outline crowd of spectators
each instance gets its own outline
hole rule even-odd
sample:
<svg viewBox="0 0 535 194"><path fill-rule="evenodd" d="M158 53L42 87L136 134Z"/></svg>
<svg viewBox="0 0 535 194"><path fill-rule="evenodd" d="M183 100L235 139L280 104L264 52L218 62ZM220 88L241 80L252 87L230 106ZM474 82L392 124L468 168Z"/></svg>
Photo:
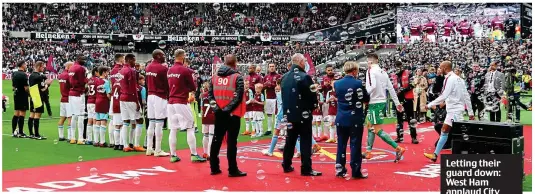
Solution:
<svg viewBox="0 0 535 194"><path fill-rule="evenodd" d="M363 18L371 14L383 12L387 8L387 4L372 3L374 4L320 3L307 4L301 3L209 3L200 4L170 3L87 3L74 4L64 3L10 3L3 6L3 29L14 31L30 31L80 33L96 33L135 34L139 33L164 34L185 34L189 32L196 33L208 31L213 31L217 34L251 34L268 32L277 35L287 35L312 31L344 23L353 9L356 18Z"/></svg>

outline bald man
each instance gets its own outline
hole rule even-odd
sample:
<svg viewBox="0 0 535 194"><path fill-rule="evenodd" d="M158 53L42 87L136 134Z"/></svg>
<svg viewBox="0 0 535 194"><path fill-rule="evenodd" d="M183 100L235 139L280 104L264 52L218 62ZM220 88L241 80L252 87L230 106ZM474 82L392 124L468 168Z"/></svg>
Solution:
<svg viewBox="0 0 535 194"><path fill-rule="evenodd" d="M257 68L257 66L253 64L248 67L249 74L247 78L247 79L249 82L249 87L253 92L255 89L255 85L259 83L263 83L263 81L262 76L258 73L256 72Z"/></svg>
<svg viewBox="0 0 535 194"><path fill-rule="evenodd" d="M165 62L165 55L163 51L159 49L157 49L152 52L153 59L146 69L146 82L148 94L147 101L147 115L149 122L147 132L147 145L146 156L154 155L156 157L162 157L169 156L169 153L164 152L161 148L161 144L163 135L163 127L165 118L167 118L167 110L169 90L167 79L168 66ZM155 142L152 141L155 136Z"/></svg>
<svg viewBox="0 0 535 194"><path fill-rule="evenodd" d="M232 55L227 55L225 58L225 64L218 69L217 74L213 75L212 79L212 83L209 90L210 107L215 111L215 119L214 134L210 150L210 163L211 175L217 175L223 172L220 169L219 154L223 138L226 134L228 135L227 142L227 154L229 177L240 177L248 175L238 169L236 158L237 150L237 140L240 129L240 122L245 113L246 103L245 105L244 84L244 80L243 78L236 69L237 63L236 57ZM254 68L252 70L254 74ZM251 71L251 66L249 70Z"/></svg>
<svg viewBox="0 0 535 194"><path fill-rule="evenodd" d="M450 61L445 61L440 64L440 68L446 75L443 88L441 93L439 97L438 97L427 105L427 109L428 108L436 109L436 105L438 105L445 100L446 110L446 116L442 127L442 131L434 153L424 153L424 156L435 163L441 150L445 144L448 138L449 132L452 127L452 123L464 120L463 113L466 105L467 106L470 120L474 120L474 114L471 109L471 102L464 81L457 75L452 71L452 65Z"/></svg>
<svg viewBox="0 0 535 194"><path fill-rule="evenodd" d="M58 141L65 141L66 139L64 136L64 124L65 120L67 120L68 130L68 135L67 139L74 139L74 137L71 137L71 128L70 124L71 120L71 114L69 102L69 92L70 86L69 81L69 77L68 73L70 68L74 63L72 62L68 62L64 64L65 68L62 72L58 77L58 81L60 86L60 92L61 96L60 103L60 118L58 124L58 129L59 137Z"/></svg>
<svg viewBox="0 0 535 194"><path fill-rule="evenodd" d="M167 77L169 89L169 98L167 110L168 122L170 130L169 141L171 156L170 163L181 161L176 154L176 135L178 129L186 129L187 133L187 143L189 146L191 155L190 156L192 162L206 162L206 159L198 155L196 147L196 142L193 113L191 106L188 104L192 101L189 97L190 93L195 91L196 87L193 78L193 70L190 69L183 64L185 60L185 51L181 49L177 49L174 53L175 59L174 65L168 70Z"/></svg>

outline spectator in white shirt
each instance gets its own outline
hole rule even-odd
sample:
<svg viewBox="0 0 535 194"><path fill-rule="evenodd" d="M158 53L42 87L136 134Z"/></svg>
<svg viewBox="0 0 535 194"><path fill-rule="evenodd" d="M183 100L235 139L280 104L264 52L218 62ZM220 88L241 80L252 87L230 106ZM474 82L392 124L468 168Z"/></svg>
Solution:
<svg viewBox="0 0 535 194"><path fill-rule="evenodd" d="M471 109L471 102L464 81L457 75L452 71L452 63L449 61L445 61L441 63L439 68L446 73L443 89L439 97L438 97L427 105L427 108L435 109L437 105L444 101L446 106L446 115L443 127L442 128L442 132L434 153L424 153L424 156L433 161L435 163L441 150L446 142L448 138L449 132L452 127L452 123L455 122L464 120L463 113L465 106L469 109L469 116L470 120L474 120L474 115Z"/></svg>

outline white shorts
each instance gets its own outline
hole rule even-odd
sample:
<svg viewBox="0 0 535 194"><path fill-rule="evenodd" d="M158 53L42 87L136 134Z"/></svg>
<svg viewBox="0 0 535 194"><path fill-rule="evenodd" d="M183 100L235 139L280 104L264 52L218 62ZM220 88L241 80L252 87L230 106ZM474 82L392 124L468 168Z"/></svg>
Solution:
<svg viewBox="0 0 535 194"><path fill-rule="evenodd" d="M463 113L461 112L459 113L447 113L444 121L444 124L449 125L451 127L453 122L463 121L464 119Z"/></svg>
<svg viewBox="0 0 535 194"><path fill-rule="evenodd" d="M253 112L251 111L249 111L245 113L244 116L245 119L252 119L253 117Z"/></svg>
<svg viewBox="0 0 535 194"><path fill-rule="evenodd" d="M327 103L323 103L322 108L322 113L323 117L324 117L328 116L328 112L329 104Z"/></svg>
<svg viewBox="0 0 535 194"><path fill-rule="evenodd" d="M121 113L113 113L112 120L113 125L117 126L121 126L123 123L122 116L121 118Z"/></svg>
<svg viewBox="0 0 535 194"><path fill-rule="evenodd" d="M451 36L443 36L441 37L444 42L447 41L447 42L451 42L451 38L452 40Z"/></svg>
<svg viewBox="0 0 535 194"><path fill-rule="evenodd" d="M264 112L257 111L253 111L252 114L252 119L255 121L263 121L264 119Z"/></svg>
<svg viewBox="0 0 535 194"><path fill-rule="evenodd" d="M186 104L168 104L167 109L168 120L168 124L170 129L192 129L194 126L194 120L192 110L190 105Z"/></svg>
<svg viewBox="0 0 535 194"><path fill-rule="evenodd" d="M330 125L333 125L334 124L336 120L336 116L334 115L329 115L323 118L325 119L322 121L326 121L329 122Z"/></svg>
<svg viewBox="0 0 535 194"><path fill-rule="evenodd" d="M137 109L137 103L135 102L130 102L120 101L120 109L121 113L120 113L123 120L127 120L129 121L136 120L141 118L141 114Z"/></svg>
<svg viewBox="0 0 535 194"><path fill-rule="evenodd" d="M427 35L428 40L431 42L436 42L436 36L434 35Z"/></svg>
<svg viewBox="0 0 535 194"><path fill-rule="evenodd" d="M276 110L276 108L277 100L275 99L266 99L265 104L265 109L264 109L266 114L271 115L275 114Z"/></svg>
<svg viewBox="0 0 535 194"><path fill-rule="evenodd" d="M85 109L85 96L83 95L79 96L69 96L70 111L72 111L72 115L80 116L84 115Z"/></svg>
<svg viewBox="0 0 535 194"><path fill-rule="evenodd" d="M71 117L72 115L71 107L69 103L62 103L64 102L60 103L60 117Z"/></svg>
<svg viewBox="0 0 535 194"><path fill-rule="evenodd" d="M320 115L313 115L313 122L321 122L322 120L322 116Z"/></svg>
<svg viewBox="0 0 535 194"><path fill-rule="evenodd" d="M202 124L202 133L209 133L213 134L214 133L215 125L211 124Z"/></svg>
<svg viewBox="0 0 535 194"><path fill-rule="evenodd" d="M96 114L95 109L96 105L93 103L94 104L90 104L88 103L87 105L88 119L94 119L96 118Z"/></svg>
<svg viewBox="0 0 535 194"><path fill-rule="evenodd" d="M167 109L168 101L159 97L160 96L153 95L149 95L147 99L147 115L149 119L165 119L167 116Z"/></svg>
<svg viewBox="0 0 535 194"><path fill-rule="evenodd" d="M410 39L411 43L414 43L416 41L421 41L421 37L419 36L411 36Z"/></svg>

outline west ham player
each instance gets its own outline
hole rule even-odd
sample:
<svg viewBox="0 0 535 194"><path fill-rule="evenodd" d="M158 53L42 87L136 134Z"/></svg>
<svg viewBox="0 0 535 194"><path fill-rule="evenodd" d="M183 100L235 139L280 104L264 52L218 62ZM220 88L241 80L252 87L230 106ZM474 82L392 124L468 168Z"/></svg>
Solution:
<svg viewBox="0 0 535 194"><path fill-rule="evenodd" d="M202 86L201 102L200 100L202 111L202 122L203 144L203 152L204 150L203 158L208 159L209 159L210 148L214 134L215 120L215 114L213 110L214 109L211 109L209 101L210 101L209 96L209 82L204 82Z"/></svg>
<svg viewBox="0 0 535 194"><path fill-rule="evenodd" d="M77 56L77 60L74 64L69 70L69 81L70 85L69 98L70 110L72 111L71 130L71 134L73 138L70 142L72 144L76 143L81 145L84 144L83 136L84 124L84 114L85 96L84 94L85 90L85 86L87 82L86 74L86 70L84 66L86 63L86 57L81 54ZM78 128L78 141L76 142L76 127L76 123Z"/></svg>
<svg viewBox="0 0 535 194"><path fill-rule="evenodd" d="M370 97L370 101L368 107L368 115L367 115L369 124L368 133L367 149L365 156L370 154L376 134L378 136L384 141L396 150L396 159L393 161L398 163L406 149L399 146L390 136L390 135L383 131L382 127L383 121L381 114L386 105L386 90L388 91L394 102L399 113L402 112L403 108L398 99L388 75L378 65L379 60L377 54L371 53L367 55L368 62L368 66L366 82L366 89Z"/></svg>
<svg viewBox="0 0 535 194"><path fill-rule="evenodd" d="M59 142L60 141L65 141L66 139L70 140L71 139L76 139L72 136L71 131L71 125L70 127L71 119L71 114L70 107L68 99L69 99L69 91L70 89L69 76L68 72L71 67L73 64L73 62L68 62L64 64L65 69L63 71L58 77L58 81L60 86L60 92L61 96L60 103L60 119L58 123ZM67 120L68 126L67 135L68 133L67 138L64 138L64 124L65 120Z"/></svg>
<svg viewBox="0 0 535 194"><path fill-rule="evenodd" d="M167 109L169 90L167 78L168 66L165 62L165 55L162 50L156 49L152 55L154 60L149 64L145 70L146 72L146 83L148 92L147 105L147 115L149 120L147 136L147 150L146 155L154 154L157 157L162 157L169 156L169 153L164 152L161 148L164 121L167 116ZM155 135L156 141L154 145L152 140ZM151 149L154 147L154 150Z"/></svg>
<svg viewBox="0 0 535 194"><path fill-rule="evenodd" d="M108 114L110 107L111 87L110 82L106 79L109 73L109 67L102 66L97 68L99 77L94 80L95 90L96 94L95 105L95 119L96 121L93 127L94 141L94 146L107 147L106 141L105 139ZM108 129L113 131L113 128Z"/></svg>
<svg viewBox="0 0 535 194"><path fill-rule="evenodd" d="M113 87L117 79L120 75L119 72L122 67L122 64L124 64L124 55L122 54L116 54L114 58L115 64L110 73L109 80L110 78L110 84L112 87L112 96L114 95L113 90L114 92ZM113 104L114 100L111 100L109 115L110 119L108 127L108 132L110 143L109 147L111 148L115 148L115 144L116 144L114 132L115 126L113 120L114 111L113 110L114 105ZM120 145L118 139L117 141L117 145Z"/></svg>
<svg viewBox="0 0 535 194"><path fill-rule="evenodd" d="M461 36L460 37L463 42L466 42L468 38L469 37L470 37L472 33L472 29L470 24L467 20L466 18L462 21L461 21L457 27L457 31L459 31Z"/></svg>
<svg viewBox="0 0 535 194"><path fill-rule="evenodd" d="M255 130L255 135L252 135L252 137L261 137L263 134L263 128L264 112L264 108L265 98L263 93L262 92L263 88L262 84L259 83L255 85L255 92L251 99L252 100L251 102L253 110L252 113L253 127Z"/></svg>
<svg viewBox="0 0 535 194"><path fill-rule="evenodd" d="M491 22L491 26L494 32L495 31L499 31L501 35L502 33L503 35L504 25L502 19L501 20L499 16L497 13Z"/></svg>
<svg viewBox="0 0 535 194"><path fill-rule="evenodd" d="M94 134L93 125L95 122L95 116L96 112L95 112L96 90L96 80L99 79L98 68L96 67L92 69L91 77L88 79L87 88L87 114L88 119L87 126L87 132L86 130L87 138L86 145L92 145L92 144L95 146L99 145L94 144L92 140L99 141L93 138L95 138L97 134Z"/></svg>
<svg viewBox="0 0 535 194"><path fill-rule="evenodd" d="M464 81L452 71L452 65L450 61L445 61L440 64L442 71L446 73L446 77L444 83L441 95L427 105L427 108L435 109L437 105L444 101L445 101L446 105L446 116L442 128L442 132L434 153L424 153L424 156L435 163L441 150L445 144L448 138L449 131L451 130L452 124L454 122L465 120L463 114L466 105L469 110L468 112L470 120L474 120L474 114L471 109L471 104L469 96Z"/></svg>
<svg viewBox="0 0 535 194"><path fill-rule="evenodd" d="M436 42L436 37L435 33L436 31L436 27L435 23L428 19L428 21L424 26L424 27L426 34L427 39L431 42Z"/></svg>
<svg viewBox="0 0 535 194"><path fill-rule="evenodd" d="M453 35L454 26L450 19L447 19L447 20L443 27L444 29L444 33L442 37L442 40L446 42L450 42L452 40L451 36Z"/></svg>
<svg viewBox="0 0 535 194"><path fill-rule="evenodd" d="M44 111L44 104L40 107L35 107L34 103L32 98L40 97L41 101L44 99L45 92L53 80L51 79L47 79L43 73L45 69L45 63L41 61L37 61L34 66L34 72L29 76L28 81L30 87L37 85L39 92L38 96L30 96L30 115L28 124L30 133L30 138L38 140L43 140L47 138L42 136L41 136L39 132L40 119L41 115ZM31 130L33 126L33 131Z"/></svg>
<svg viewBox="0 0 535 194"><path fill-rule="evenodd" d="M321 141L322 129L321 123L322 121L322 107L324 103L324 97L322 93L320 92L316 92L318 103L316 106L317 106L312 113L313 119L312 131L314 140L317 141ZM317 89L319 86L317 83L316 85Z"/></svg>
<svg viewBox="0 0 535 194"><path fill-rule="evenodd" d="M262 77L256 71L255 73L256 67L256 65L252 64L254 65L250 65L248 69L249 73L248 77L247 75L247 79L249 82L249 87L253 92L255 89L255 85L259 83L263 83Z"/></svg>
<svg viewBox="0 0 535 194"><path fill-rule="evenodd" d="M125 143L121 137L121 130L123 123L123 121L121 117L120 102L121 85L119 79L120 81L121 76L120 75L115 77L116 80L114 84L113 82L112 89L112 97L111 106L113 116L112 117L113 128L109 128L111 129L109 130L113 129L114 133L113 134L115 142L114 143L114 150L121 150L125 149ZM127 150L130 151L130 149Z"/></svg>
<svg viewBox="0 0 535 194"><path fill-rule="evenodd" d="M171 156L170 160L172 163L180 161L176 154L176 134L178 129L187 129L187 142L190 149L192 162L206 162L206 160L197 154L196 145L196 139L195 135L193 114L191 107L188 103L189 94L195 91L195 83L193 80L193 71L182 64L185 58L185 50L179 49L174 52L175 60L174 65L169 69L167 74L169 89L169 100L167 109L168 123L171 130L169 136L169 140Z"/></svg>
<svg viewBox="0 0 535 194"><path fill-rule="evenodd" d="M253 104L250 102L252 102L253 90L250 89L249 84L250 84L248 80L246 78L244 81L245 95L246 107L246 111L244 116L245 122L245 132L240 135L254 135L255 133L255 124L253 120L253 107L252 109ZM251 124L253 125L252 128L252 132L249 132L249 128Z"/></svg>
<svg viewBox="0 0 535 194"><path fill-rule="evenodd" d="M421 32L422 30L420 25L413 21L412 23L411 21L410 32L410 39L411 43L413 43L417 41L421 41Z"/></svg>
<svg viewBox="0 0 535 194"><path fill-rule="evenodd" d="M276 112L275 113L276 107L276 99L275 88L277 84L276 83L281 77L281 75L276 73L275 64L272 63L268 65L268 68L269 72L264 78L264 85L266 96L266 102L265 111L267 115L267 123L268 127L266 133L263 135L271 135L272 132L274 119L273 116Z"/></svg>
<svg viewBox="0 0 535 194"><path fill-rule="evenodd" d="M337 111L337 101L336 94L334 90L334 84L335 80L334 80L332 81L331 82L331 89L328 93L327 91L326 99L328 106L328 114L327 119L325 119L329 125L329 139L325 142L328 143L336 143L337 138L334 136L336 136L336 132L335 123ZM324 138L321 139L324 140Z"/></svg>
<svg viewBox="0 0 535 194"><path fill-rule="evenodd" d="M323 83L320 91L321 91L324 97L327 96L327 93L332 90L332 86L331 82L333 81L335 76L333 70L333 68L331 64L327 64L326 67L325 72L326 70L326 74L322 79ZM329 130L329 126L324 125L326 128L321 127L318 131L318 136L322 137L319 141L324 141L328 139ZM327 119L328 121L328 114L329 104L327 103L323 103L322 110L323 120Z"/></svg>
<svg viewBox="0 0 535 194"><path fill-rule="evenodd" d="M127 54L125 57L125 64L119 72L121 74L122 78L119 80L121 88L120 97L120 105L121 117L123 121L123 125L121 129L121 136L123 143L125 146L123 151L127 152L133 150L141 152L147 151L142 147L141 147L139 142L142 131L142 125L136 125L137 120L141 119L140 109L140 105L138 101L138 86L137 73L134 68L136 59L134 54ZM133 147L126 147L126 143L128 142L128 127L131 123L132 129L130 130L135 130L134 135ZM132 142L131 137L129 142Z"/></svg>

